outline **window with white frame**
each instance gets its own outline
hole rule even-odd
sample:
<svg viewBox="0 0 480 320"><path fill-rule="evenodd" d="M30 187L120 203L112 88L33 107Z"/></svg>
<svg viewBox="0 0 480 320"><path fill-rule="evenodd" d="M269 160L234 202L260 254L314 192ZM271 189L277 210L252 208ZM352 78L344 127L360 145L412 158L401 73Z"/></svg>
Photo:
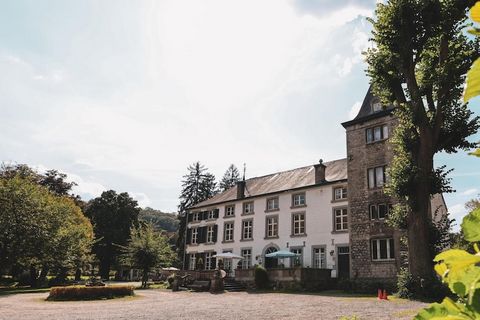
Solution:
<svg viewBox="0 0 480 320"><path fill-rule="evenodd" d="M347 188L345 187L339 187L334 189L334 200L340 200L347 199Z"/></svg>
<svg viewBox="0 0 480 320"><path fill-rule="evenodd" d="M235 215L235 205L230 205L225 207L225 215L226 217L230 217Z"/></svg>
<svg viewBox="0 0 480 320"><path fill-rule="evenodd" d="M234 239L233 237L234 233L234 224L233 222L229 222L224 224L224 241L226 242L233 241Z"/></svg>
<svg viewBox="0 0 480 320"><path fill-rule="evenodd" d="M266 238L271 238L278 237L278 216L267 216L266 219Z"/></svg>
<svg viewBox="0 0 480 320"><path fill-rule="evenodd" d="M206 270L210 270L215 269L215 266L213 264L213 252L205 252L205 268Z"/></svg>
<svg viewBox="0 0 480 320"><path fill-rule="evenodd" d="M370 207L370 218L373 220L385 219L391 209L389 204L384 203L380 203L382 204L371 204Z"/></svg>
<svg viewBox="0 0 480 320"><path fill-rule="evenodd" d="M378 126L366 129L366 141L367 143L371 143L377 141L388 139L389 136L388 127L387 125L380 125L382 126Z"/></svg>
<svg viewBox="0 0 480 320"><path fill-rule="evenodd" d="M292 258L293 267L294 266L302 266L303 264L303 249L301 248L291 248L291 250L290 251L295 254L296 254L296 256Z"/></svg>
<svg viewBox="0 0 480 320"><path fill-rule="evenodd" d="M379 187L383 187L386 182L387 182L386 175L386 166L378 166L380 167L370 168L368 170L368 186L370 189Z"/></svg>
<svg viewBox="0 0 480 320"><path fill-rule="evenodd" d="M250 249L242 249L241 252L242 258L243 256L242 264L242 268L244 269L248 269L251 267L252 263L252 250Z"/></svg>
<svg viewBox="0 0 480 320"><path fill-rule="evenodd" d="M279 208L279 198L277 197L273 197L275 198L269 198L267 199L267 203L266 210L269 211L278 210Z"/></svg>
<svg viewBox="0 0 480 320"><path fill-rule="evenodd" d="M207 219L215 219L215 214L214 210L209 210L207 215Z"/></svg>
<svg viewBox="0 0 480 320"><path fill-rule="evenodd" d="M313 268L326 268L326 251L325 247L315 247L312 249L313 263Z"/></svg>
<svg viewBox="0 0 480 320"><path fill-rule="evenodd" d="M244 220L242 223L242 240L251 240L253 237L253 220L249 219L251 220Z"/></svg>
<svg viewBox="0 0 480 320"><path fill-rule="evenodd" d="M305 206L306 203L305 198L305 193L298 193L292 195L292 207L296 207Z"/></svg>
<svg viewBox="0 0 480 320"><path fill-rule="evenodd" d="M372 110L372 112L378 112L383 110L383 108L380 100L376 99L374 99L371 104Z"/></svg>
<svg viewBox="0 0 480 320"><path fill-rule="evenodd" d="M292 215L292 229L293 235L304 235L305 233L305 213L295 213L293 214Z"/></svg>
<svg viewBox="0 0 480 320"><path fill-rule="evenodd" d="M393 238L387 238L385 239L373 239L371 240L371 244L372 260L376 261L389 260L395 260L394 242Z"/></svg>
<svg viewBox="0 0 480 320"><path fill-rule="evenodd" d="M196 262L196 255L194 254L190 254L189 263L189 270L195 270Z"/></svg>
<svg viewBox="0 0 480 320"><path fill-rule="evenodd" d="M209 225L208 227L207 225L207 235L206 242L209 243L213 243L214 241L214 227L213 225Z"/></svg>
<svg viewBox="0 0 480 320"><path fill-rule="evenodd" d="M251 202L247 202L243 203L243 214L250 214L254 213L254 205L253 201Z"/></svg>
<svg viewBox="0 0 480 320"><path fill-rule="evenodd" d="M197 244L198 242L198 228L192 228L191 231L191 244Z"/></svg>
<svg viewBox="0 0 480 320"><path fill-rule="evenodd" d="M335 231L347 231L348 229L348 215L347 208L337 208L339 209L334 209L334 223Z"/></svg>
<svg viewBox="0 0 480 320"><path fill-rule="evenodd" d="M200 212L196 212L194 213L193 214L192 221L196 221L195 222L200 220Z"/></svg>

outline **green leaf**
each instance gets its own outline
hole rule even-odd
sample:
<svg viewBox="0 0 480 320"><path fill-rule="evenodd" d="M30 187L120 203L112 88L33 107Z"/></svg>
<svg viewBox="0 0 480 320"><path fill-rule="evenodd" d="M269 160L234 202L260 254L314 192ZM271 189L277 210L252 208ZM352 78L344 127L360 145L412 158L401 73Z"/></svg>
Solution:
<svg viewBox="0 0 480 320"><path fill-rule="evenodd" d="M480 36L480 29L476 28L472 28L474 29L468 29L467 32L471 34L476 36Z"/></svg>
<svg viewBox="0 0 480 320"><path fill-rule="evenodd" d="M418 320L466 320L471 318L461 313L464 312L465 308L464 306L456 303L449 298L445 298L441 304L437 303L433 303L427 308L419 312L419 314L413 319Z"/></svg>
<svg viewBox="0 0 480 320"><path fill-rule="evenodd" d="M472 242L476 242L480 241L480 209L477 209L472 212L463 218L463 220L461 226L464 233L464 236L467 241Z"/></svg>
<svg viewBox="0 0 480 320"><path fill-rule="evenodd" d="M480 149L478 149L473 152L469 153L469 155L473 155L479 157L480 157Z"/></svg>
<svg viewBox="0 0 480 320"><path fill-rule="evenodd" d="M464 103L466 103L472 98L479 95L480 93L480 58L473 63L471 69L467 72L466 86L464 94Z"/></svg>

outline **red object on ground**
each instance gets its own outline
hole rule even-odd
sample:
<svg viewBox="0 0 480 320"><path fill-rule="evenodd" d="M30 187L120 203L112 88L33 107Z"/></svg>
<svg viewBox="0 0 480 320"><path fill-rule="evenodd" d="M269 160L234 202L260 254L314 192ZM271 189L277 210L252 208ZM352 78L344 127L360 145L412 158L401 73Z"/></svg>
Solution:
<svg viewBox="0 0 480 320"><path fill-rule="evenodd" d="M388 297L387 292L388 291L384 290L383 291L382 299L387 300L388 300Z"/></svg>
<svg viewBox="0 0 480 320"><path fill-rule="evenodd" d="M378 294L377 295L379 300L383 299L383 297L382 290L380 289L378 289Z"/></svg>

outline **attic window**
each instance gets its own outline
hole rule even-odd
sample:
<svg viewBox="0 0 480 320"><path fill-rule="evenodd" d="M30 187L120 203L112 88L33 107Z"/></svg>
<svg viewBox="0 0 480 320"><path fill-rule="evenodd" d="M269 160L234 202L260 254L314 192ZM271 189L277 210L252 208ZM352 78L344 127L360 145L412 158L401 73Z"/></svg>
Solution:
<svg viewBox="0 0 480 320"><path fill-rule="evenodd" d="M378 112L383 110L381 102L377 99L376 99L374 100L373 100L371 104L372 108L372 112Z"/></svg>

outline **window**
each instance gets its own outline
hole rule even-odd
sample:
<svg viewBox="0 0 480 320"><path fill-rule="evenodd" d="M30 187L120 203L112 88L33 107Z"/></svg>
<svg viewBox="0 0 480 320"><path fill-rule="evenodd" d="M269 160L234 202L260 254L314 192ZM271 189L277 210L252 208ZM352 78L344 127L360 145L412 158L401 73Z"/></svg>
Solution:
<svg viewBox="0 0 480 320"><path fill-rule="evenodd" d="M326 268L326 258L325 247L314 247L312 256L313 258L313 268Z"/></svg>
<svg viewBox="0 0 480 320"><path fill-rule="evenodd" d="M390 206L384 203L382 204L371 204L370 207L370 218L373 220L381 219L385 219L388 214L388 213L390 210Z"/></svg>
<svg viewBox="0 0 480 320"><path fill-rule="evenodd" d="M305 205L305 193L299 193L297 194L293 194L292 197L292 207L306 206Z"/></svg>
<svg viewBox="0 0 480 320"><path fill-rule="evenodd" d="M192 214L194 215L193 216L192 221L199 221L200 219L200 212L196 212Z"/></svg>
<svg viewBox="0 0 480 320"><path fill-rule="evenodd" d="M196 262L196 255L194 254L190 254L189 265L189 270L195 270Z"/></svg>
<svg viewBox="0 0 480 320"><path fill-rule="evenodd" d="M207 237L206 242L209 243L213 243L214 241L214 226L212 225L208 226L207 227Z"/></svg>
<svg viewBox="0 0 480 320"><path fill-rule="evenodd" d="M192 228L191 233L191 244L197 244L198 242L198 228Z"/></svg>
<svg viewBox="0 0 480 320"><path fill-rule="evenodd" d="M372 112L377 112L382 111L382 105L380 101L378 100L374 100L371 105L372 107Z"/></svg>
<svg viewBox="0 0 480 320"><path fill-rule="evenodd" d="M251 240L253 237L253 220L244 220L242 223L242 240Z"/></svg>
<svg viewBox="0 0 480 320"><path fill-rule="evenodd" d="M334 209L334 230L337 231L347 231L348 229L348 218L347 209L345 208L341 208L339 209Z"/></svg>
<svg viewBox="0 0 480 320"><path fill-rule="evenodd" d="M368 169L368 186L370 189L378 187L383 187L386 182L386 166L379 166L381 167L377 167Z"/></svg>
<svg viewBox="0 0 480 320"><path fill-rule="evenodd" d="M292 215L292 227L293 235L304 235L305 233L305 214L303 213L296 213Z"/></svg>
<svg viewBox="0 0 480 320"><path fill-rule="evenodd" d="M232 241L234 240L233 236L234 228L234 223L232 222L228 222L230 223L225 223L224 228L224 240L225 242Z"/></svg>
<svg viewBox="0 0 480 320"><path fill-rule="evenodd" d="M338 200L347 199L347 188L345 187L339 187L334 189L334 200Z"/></svg>
<svg viewBox="0 0 480 320"><path fill-rule="evenodd" d="M243 204L243 214L253 214L254 212L254 203L252 202L246 202L244 203Z"/></svg>
<svg viewBox="0 0 480 320"><path fill-rule="evenodd" d="M213 265L214 258L213 257L213 252L206 252L205 255L205 270L210 270L215 269L215 265Z"/></svg>
<svg viewBox="0 0 480 320"><path fill-rule="evenodd" d="M231 206L226 206L225 209L225 216L227 217L231 217L235 215L235 205L229 205Z"/></svg>
<svg viewBox="0 0 480 320"><path fill-rule="evenodd" d="M394 258L394 241L391 237L386 239L375 239L371 240L372 259L376 261L389 260L393 260Z"/></svg>
<svg viewBox="0 0 480 320"><path fill-rule="evenodd" d="M207 219L215 219L215 214L214 210L211 210L207 212Z"/></svg>
<svg viewBox="0 0 480 320"><path fill-rule="evenodd" d="M386 139L389 137L388 125L380 125L382 126L377 126L369 128L366 129L366 143L370 143Z"/></svg>
<svg viewBox="0 0 480 320"><path fill-rule="evenodd" d="M242 249L241 252L242 258L243 256L242 264L242 268L244 269L248 269L251 267L252 263L252 250L250 249Z"/></svg>
<svg viewBox="0 0 480 320"><path fill-rule="evenodd" d="M278 210L279 208L279 198L277 197L273 198L271 198L267 199L267 203L266 210L269 211Z"/></svg>
<svg viewBox="0 0 480 320"><path fill-rule="evenodd" d="M291 248L291 252L297 255L293 258L292 259L293 266L302 266L303 264L303 249L301 248Z"/></svg>
<svg viewBox="0 0 480 320"><path fill-rule="evenodd" d="M270 217L266 217L266 238L269 238L278 237L278 216L268 216Z"/></svg>

